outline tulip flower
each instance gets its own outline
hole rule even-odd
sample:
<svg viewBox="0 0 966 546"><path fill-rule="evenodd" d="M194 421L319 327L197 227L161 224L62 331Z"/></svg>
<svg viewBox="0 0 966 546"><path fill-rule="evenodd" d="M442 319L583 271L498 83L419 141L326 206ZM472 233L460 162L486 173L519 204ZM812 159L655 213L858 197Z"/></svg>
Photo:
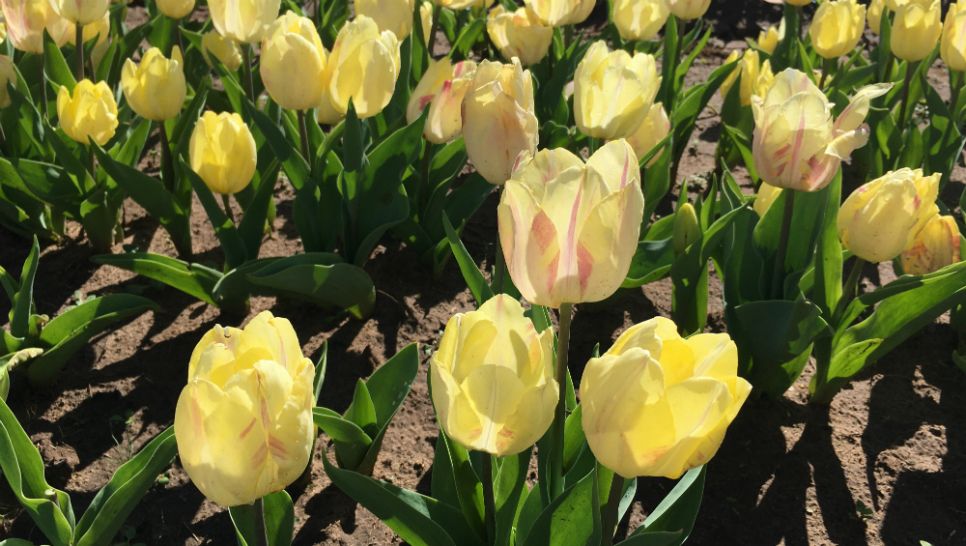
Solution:
<svg viewBox="0 0 966 546"><path fill-rule="evenodd" d="M400 70L400 42L392 31L380 31L374 20L368 17L358 16L340 30L323 73L324 90L317 114L320 122L326 124L335 124L347 114L350 99L359 118L364 119L377 115L387 106L392 97Z"/></svg>
<svg viewBox="0 0 966 546"><path fill-rule="evenodd" d="M309 19L289 11L277 19L270 28L261 47L260 73L266 89L274 101L284 108L300 111L312 109L321 102L324 91L323 75L327 54L313 22ZM298 85L293 85L292 74L299 74Z"/></svg>
<svg viewBox="0 0 966 546"><path fill-rule="evenodd" d="M793 6L800 7L806 6L811 4L813 0L764 0L768 3L779 5L785 4Z"/></svg>
<svg viewBox="0 0 966 546"><path fill-rule="evenodd" d="M944 24L940 50L942 59L951 70L959 72L966 71L966 0L961 0L955 4L950 5Z"/></svg>
<svg viewBox="0 0 966 546"><path fill-rule="evenodd" d="M280 0L208 0L208 7L211 20L216 30L223 36L240 43L251 44L258 43L278 16L280 5Z"/></svg>
<svg viewBox="0 0 966 546"><path fill-rule="evenodd" d="M685 21L698 19L706 13L710 6L711 0L667 0L668 5L671 12L674 16Z"/></svg>
<svg viewBox="0 0 966 546"><path fill-rule="evenodd" d="M881 21L885 6L885 0L871 0L871 1L867 9L867 19L869 28L873 33L877 35L880 33Z"/></svg>
<svg viewBox="0 0 966 546"><path fill-rule="evenodd" d="M662 103L658 102L651 106L643 122L626 140L631 146L638 158L642 159L670 134L671 124ZM656 154L645 166L651 166L660 158L662 154Z"/></svg>
<svg viewBox="0 0 966 546"><path fill-rule="evenodd" d="M757 43L759 48L770 55L773 54L780 41L784 39L785 31L784 20L777 29L773 26L770 26L766 29L761 31L758 36Z"/></svg>
<svg viewBox="0 0 966 546"><path fill-rule="evenodd" d="M607 353L588 362L580 386L583 429L592 452L601 464L626 478L649 476L677 479L687 470L707 463L716 453L728 428L751 392L751 384L737 376L738 354L736 345L727 334L699 334L685 340L678 335L676 326L670 319L658 317L636 325L622 334Z"/></svg>
<svg viewBox="0 0 966 546"><path fill-rule="evenodd" d="M637 247L644 207L637 156L625 140L608 142L595 152L586 163L566 149L540 150L532 158L525 158L506 185L498 209L499 235L507 265L514 284L529 303L555 308L570 304L601 301L611 296L624 281Z"/></svg>
<svg viewBox="0 0 966 546"><path fill-rule="evenodd" d="M43 53L43 37L45 29L55 42L59 46L64 44L68 36L73 34L74 30L67 21L54 11L49 0L0 0L0 5L7 30L7 36L15 48L21 51L32 53Z"/></svg>
<svg viewBox="0 0 966 546"><path fill-rule="evenodd" d="M743 52L734 51L727 57L724 64L728 64L734 61L741 60L736 68L722 84L719 90L723 98L727 96L736 81L740 78L739 95L741 105L746 106L751 105L753 97L764 97L773 84L775 77L768 60L761 64L758 52L754 50L747 50Z"/></svg>
<svg viewBox="0 0 966 546"><path fill-rule="evenodd" d="M447 435L467 448L501 456L514 455L530 447L543 436L552 423L560 389L554 375L553 333L550 328L539 334L519 303L503 293L490 299L476 311L455 315L448 321L438 349L430 359L432 397L440 425Z"/></svg>
<svg viewBox="0 0 966 546"><path fill-rule="evenodd" d="M7 32L6 30L6 26L4 22L0 21L0 46L6 39Z"/></svg>
<svg viewBox="0 0 966 546"><path fill-rule="evenodd" d="M895 14L895 19L892 26L890 44L892 52L898 58L911 62L921 61L929 55L938 43L942 33L941 6L939 0L934 0L931 4L927 5L911 2L898 8Z"/></svg>
<svg viewBox="0 0 966 546"><path fill-rule="evenodd" d="M643 122L661 85L662 78L658 75L655 58L648 54L636 53L632 56L623 50L609 51L605 42L599 41L592 44L576 69L574 80L574 114L577 127L585 134L594 138L611 139L627 137Z"/></svg>
<svg viewBox="0 0 966 546"><path fill-rule="evenodd" d="M523 65L532 65L541 61L548 53L553 37L553 29L548 26L544 26L528 8L520 8L513 12L508 12L501 6L497 6L488 14L486 26L489 37L505 59L510 60L514 57L518 57Z"/></svg>
<svg viewBox="0 0 966 546"><path fill-rule="evenodd" d="M695 208L690 202L685 202L674 214L672 237L673 248L676 256L683 255L689 246L695 242L702 234L702 232Z"/></svg>
<svg viewBox="0 0 966 546"><path fill-rule="evenodd" d="M851 53L857 45L865 28L866 6L858 4L856 0L830 0L821 4L813 17L809 32L814 49L822 57L826 59L834 59Z"/></svg>
<svg viewBox="0 0 966 546"><path fill-rule="evenodd" d="M206 61L211 66L211 61L210 56L213 56L226 67L229 71L237 71L243 61L241 50L237 42L231 39L223 36L215 31L211 31L203 35L202 40L202 52Z"/></svg>
<svg viewBox="0 0 966 546"><path fill-rule="evenodd" d="M110 4L110 0L50 0L50 4L56 13L66 20L75 25L86 25L95 22L104 17Z"/></svg>
<svg viewBox="0 0 966 546"><path fill-rule="evenodd" d="M517 58L510 65L485 60L480 63L463 103L463 134L469 159L482 177L493 184L503 184L511 175L519 157L522 152L532 153L536 151L538 139L538 122L534 109L533 81L528 71L523 70Z"/></svg>
<svg viewBox="0 0 966 546"><path fill-rule="evenodd" d="M913 243L915 237L939 211L936 202L941 175L937 173L926 177L920 169L903 168L889 173L858 188L845 200L840 209L837 220L838 233L843 246L860 258L873 263L889 261L897 257Z"/></svg>
<svg viewBox="0 0 966 546"><path fill-rule="evenodd" d="M670 10L667 4L667 0L616 0L613 5L612 16L613 21L620 35L623 40L653 40L664 26L670 14Z"/></svg>
<svg viewBox="0 0 966 546"><path fill-rule="evenodd" d="M453 64L448 57L432 62L411 95L407 108L407 123L412 123L417 120L425 108L430 107L424 130L424 136L428 141L439 144L448 142L459 136L462 130L462 102L473 81L477 67L474 61L464 61Z"/></svg>
<svg viewBox="0 0 966 546"><path fill-rule="evenodd" d="M415 8L415 0L355 0L355 12L357 16L361 15L371 18L382 32L386 30L393 32L399 40L403 40L411 34L413 25L413 16Z"/></svg>
<svg viewBox="0 0 966 546"><path fill-rule="evenodd" d="M838 118L832 119L832 107L827 98L803 72L788 68L776 76L774 83L764 99L753 98L752 103L755 125L753 147L755 165L762 180L774 186L802 191L818 191L830 182L842 161L848 161L853 151L865 145L868 139L868 130L863 123L869 111L871 100L885 94L891 88L891 84L876 84L860 89Z"/></svg>
<svg viewBox="0 0 966 546"><path fill-rule="evenodd" d="M191 14L194 10L195 4L195 0L157 0L156 3L159 11L164 15L172 19L179 20Z"/></svg>
<svg viewBox="0 0 966 546"><path fill-rule="evenodd" d="M88 144L91 140L102 146L113 137L118 126L118 112L113 93L106 83L102 81L96 84L86 79L77 83L72 93L65 87L60 88L57 99L57 110L60 126L68 137L82 144Z"/></svg>
<svg viewBox="0 0 966 546"><path fill-rule="evenodd" d="M494 4L495 0L432 0L436 5L454 10L473 8L488 8Z"/></svg>
<svg viewBox="0 0 966 546"><path fill-rule="evenodd" d="M752 207L759 217L764 217L767 212L781 194L782 189L763 182L760 185Z"/></svg>
<svg viewBox="0 0 966 546"><path fill-rule="evenodd" d="M237 113L226 113L216 114L208 110L199 120L194 129L189 144L190 166L213 192L224 195L236 194L247 187L256 171L257 153L255 141L248 127Z"/></svg>
<svg viewBox="0 0 966 546"><path fill-rule="evenodd" d="M4 55L0 55L0 108L5 108L11 104L11 98L8 89L10 85L17 86L17 74L13 60L8 56Z"/></svg>
<svg viewBox="0 0 966 546"><path fill-rule="evenodd" d="M422 0L422 2L419 9L424 42L431 51L432 49L432 40L433 14L434 10L433 5L429 0Z"/></svg>
<svg viewBox="0 0 966 546"><path fill-rule="evenodd" d="M596 0L524 0L525 4L545 26L557 27L581 23L587 19L593 10Z"/></svg>
<svg viewBox="0 0 966 546"><path fill-rule="evenodd" d="M176 117L181 111L187 93L181 50L175 45L170 59L165 58L159 49L153 47L147 51L138 65L128 58L124 64L121 76L121 87L125 97L132 109L143 118L154 121L164 121Z"/></svg>
<svg viewBox="0 0 966 546"><path fill-rule="evenodd" d="M901 255L901 262L904 273L915 275L925 275L939 270L945 267L960 261L960 250L961 234L955 218L951 216L940 216L938 214L933 216L915 236L912 243Z"/></svg>
<svg viewBox="0 0 966 546"><path fill-rule="evenodd" d="M250 504L264 496L283 489L299 478L309 461L316 431L312 420L314 368L311 361L304 357L295 332L288 320L274 317L268 312L261 312L242 329L216 327L205 334L192 353L188 371L188 382L179 396L175 416L175 434L181 463L190 479L207 498L225 507Z"/></svg>
<svg viewBox="0 0 966 546"><path fill-rule="evenodd" d="M104 16L98 20L87 24L82 27L82 41L87 44L96 38L95 45L91 52L90 59L93 66L98 66L106 53L110 45L108 40L110 35L110 12L105 12ZM65 38L63 42L76 47L76 31L69 31L64 34Z"/></svg>

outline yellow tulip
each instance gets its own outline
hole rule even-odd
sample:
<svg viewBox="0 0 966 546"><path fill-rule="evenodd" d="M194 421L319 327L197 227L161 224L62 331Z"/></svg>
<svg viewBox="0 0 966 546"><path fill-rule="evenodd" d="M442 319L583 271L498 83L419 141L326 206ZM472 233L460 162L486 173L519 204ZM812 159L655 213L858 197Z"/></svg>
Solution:
<svg viewBox="0 0 966 546"><path fill-rule="evenodd" d="M207 63L211 65L211 61L210 56L213 56L226 67L229 71L237 71L243 61L242 54L238 43L230 38L225 37L215 31L211 31L203 35L202 40L202 53Z"/></svg>
<svg viewBox="0 0 966 546"><path fill-rule="evenodd" d="M523 297L532 304L558 308L562 305L601 301L611 296L624 281L637 247L644 207L637 156L625 140L606 143L586 163L566 149L541 150L531 159L525 158L506 185L498 209L499 234L510 275Z"/></svg>
<svg viewBox="0 0 966 546"><path fill-rule="evenodd" d="M752 207L759 217L764 217L767 212L781 194L782 189L763 182L760 185L755 200Z"/></svg>
<svg viewBox="0 0 966 546"><path fill-rule="evenodd" d="M176 117L180 112L186 96L186 87L181 50L175 45L170 60L165 57L158 48L149 48L138 65L128 58L124 64L121 76L121 87L125 97L132 109L143 118L154 121L164 121Z"/></svg>
<svg viewBox="0 0 966 546"><path fill-rule="evenodd" d="M867 10L867 19L869 28L873 33L877 35L880 33L881 21L885 7L885 0L871 0Z"/></svg>
<svg viewBox="0 0 966 546"><path fill-rule="evenodd" d="M626 478L649 476L677 479L687 470L705 464L715 455L723 440L727 429L738 413L751 391L751 384L737 376L738 354L736 345L727 334L699 334L685 340L678 335L676 325L669 319L658 317L636 325L622 334L607 353L588 362L580 386L583 429L592 452L601 464Z"/></svg>
<svg viewBox="0 0 966 546"><path fill-rule="evenodd" d="M323 73L326 62L327 54L313 22L308 18L299 16L290 11L277 19L269 29L261 47L260 73L266 89L273 100L284 108L302 111L312 109L321 102L324 90ZM292 74L297 74L299 78L298 83L293 85Z"/></svg>
<svg viewBox="0 0 966 546"><path fill-rule="evenodd" d="M0 20L0 46L6 39L7 32L6 30L6 26L4 22Z"/></svg>
<svg viewBox="0 0 966 546"><path fill-rule="evenodd" d="M842 161L848 161L853 151L865 145L868 139L868 129L863 123L869 111L871 100L884 94L891 88L891 84L876 84L860 89L838 118L832 119L832 107L827 98L803 72L788 68L776 76L773 84L764 98L754 97L752 103L755 125L753 147L755 165L762 180L774 186L802 191L818 191L830 182Z"/></svg>
<svg viewBox="0 0 966 546"><path fill-rule="evenodd" d="M399 40L403 40L411 34L413 25L413 17L415 6L415 0L355 0L355 15L363 15L374 20L380 31L387 30L393 32Z"/></svg>
<svg viewBox="0 0 966 546"><path fill-rule="evenodd" d="M759 33L757 41L759 48L770 55L773 54L780 41L784 39L785 31L784 20L778 27L770 26Z"/></svg>
<svg viewBox="0 0 966 546"><path fill-rule="evenodd" d="M919 275L928 274L960 261L960 250L961 236L959 228L954 217L950 216L940 216L936 214L929 221L915 236L911 245L903 251L901 257L902 269L906 274Z"/></svg>
<svg viewBox="0 0 966 546"><path fill-rule="evenodd" d="M957 3L950 5L944 25L940 50L942 58L951 71L966 71L966 0L961 0Z"/></svg>
<svg viewBox="0 0 966 546"><path fill-rule="evenodd" d="M577 67L574 78L574 115L577 127L585 134L594 138L611 139L628 137L642 123L650 108L661 84L654 57L648 54L636 53L632 56L623 50L609 51L605 42L598 41L592 44Z"/></svg>
<svg viewBox="0 0 966 546"><path fill-rule="evenodd" d="M413 91L407 106L407 123L412 123L418 119L425 108L429 107L429 112L424 129L424 136L428 141L439 144L448 142L458 137L462 131L462 105L464 98L472 83L477 67L474 61L464 61L453 64L447 56L437 61L433 61Z"/></svg>
<svg viewBox="0 0 966 546"><path fill-rule="evenodd" d="M809 28L809 33L813 47L820 56L826 59L833 59L852 53L859 41L865 28L866 6L858 4L856 0L831 0L822 3L816 12Z"/></svg>
<svg viewBox="0 0 966 546"><path fill-rule="evenodd" d="M727 57L724 64L728 64L737 60L741 61L734 70L722 84L719 90L723 98L727 96L736 81L740 81L739 90L740 105L747 106L751 105L753 97L764 97L773 84L775 77L771 69L770 60L760 64L760 58L757 50L747 50L743 52L734 51Z"/></svg>
<svg viewBox="0 0 966 546"><path fill-rule="evenodd" d="M711 0L667 0L669 8L672 14L678 18L686 21L700 18L706 13L710 6Z"/></svg>
<svg viewBox="0 0 966 546"><path fill-rule="evenodd" d="M897 10L891 32L890 46L893 54L900 59L912 62L921 61L929 55L938 43L942 33L941 6L939 0L935 0L929 5L922 5L912 2L904 5Z"/></svg>
<svg viewBox="0 0 966 546"><path fill-rule="evenodd" d="M95 22L104 17L110 4L110 0L50 0L51 5L56 13L71 23L75 24L86 25Z"/></svg>
<svg viewBox="0 0 966 546"><path fill-rule="evenodd" d="M517 454L531 446L544 435L552 423L559 394L559 385L554 377L553 336L550 328L539 334L519 303L503 293L490 299L476 311L455 315L448 321L438 349L430 359L433 401L441 428L452 438L467 448L501 456Z"/></svg>
<svg viewBox="0 0 966 546"><path fill-rule="evenodd" d="M630 144L638 158L642 159L670 133L671 124L661 102L657 102L651 106L643 122L626 140ZM645 166L651 166L663 155L658 152Z"/></svg>
<svg viewBox="0 0 966 546"><path fill-rule="evenodd" d="M524 0L525 5L534 13L537 19L547 26L556 27L577 24L586 20L593 10L596 0Z"/></svg>
<svg viewBox="0 0 966 546"><path fill-rule="evenodd" d="M255 141L248 127L237 113L226 113L216 114L208 110L199 120L194 129L189 144L190 166L213 192L225 195L238 193L248 186L256 171L257 153Z"/></svg>
<svg viewBox="0 0 966 546"><path fill-rule="evenodd" d="M195 0L157 0L156 4L160 12L167 17L178 20L190 15L194 10L195 4Z"/></svg>
<svg viewBox="0 0 966 546"><path fill-rule="evenodd" d="M433 4L427 0L423 0L419 8L424 42L428 47L432 48L431 37L433 21L433 10L434 12Z"/></svg>
<svg viewBox="0 0 966 546"><path fill-rule="evenodd" d="M844 247L860 258L873 263L889 261L895 258L912 244L915 236L939 212L935 202L937 198L940 173L925 177L921 169L903 168L889 173L858 188L845 200L840 209L837 220L838 233Z"/></svg>
<svg viewBox="0 0 966 546"><path fill-rule="evenodd" d="M258 43L278 16L280 7L280 0L209 0L208 5L210 18L215 28L220 34L237 42L251 44Z"/></svg>
<svg viewBox="0 0 966 546"><path fill-rule="evenodd" d="M928 8L933 1L934 0L885 0L885 4L889 9L893 11L897 11L902 8L911 4L917 4L923 7Z"/></svg>
<svg viewBox="0 0 966 546"><path fill-rule="evenodd" d="M315 432L312 417L314 368L311 361L304 357L295 332L288 320L274 317L268 312L261 312L242 329L216 327L204 335L192 353L189 365L188 380L178 399L175 416L175 433L181 463L190 479L207 498L222 506L247 505L268 494L282 490L298 478L309 463Z"/></svg>
<svg viewBox="0 0 966 546"><path fill-rule="evenodd" d="M16 87L17 83L17 75L15 66L13 60L9 57L5 55L0 55L0 108L5 108L11 104L11 98L8 89L10 85Z"/></svg>
<svg viewBox="0 0 966 546"><path fill-rule="evenodd" d="M666 0L613 0L612 18L622 40L649 40L654 39L664 26L670 14L670 10Z"/></svg>
<svg viewBox="0 0 966 546"><path fill-rule="evenodd" d="M95 84L87 78L77 83L72 93L65 87L60 88L57 99L57 110L60 126L69 138L86 145L91 141L103 146L114 136L118 123L118 112L113 93L104 81Z"/></svg>
<svg viewBox="0 0 966 546"><path fill-rule="evenodd" d="M518 57L523 65L531 65L540 62L548 53L553 37L553 28L543 25L528 8L519 8L513 12L508 12L501 6L497 6L488 15L486 24L487 32L491 40L505 59L510 60L514 57Z"/></svg>
<svg viewBox="0 0 966 546"><path fill-rule="evenodd" d="M67 21L54 11L49 0L0 0L0 4L7 29L7 36L15 48L21 51L32 53L43 53L43 35L45 30L50 34L55 43L59 46L63 45L69 36L74 34L74 30Z"/></svg>
<svg viewBox="0 0 966 546"><path fill-rule="evenodd" d="M785 4L799 7L806 6L811 4L813 0L764 0L768 3L779 5Z"/></svg>
<svg viewBox="0 0 966 546"><path fill-rule="evenodd" d="M90 59L94 67L98 66L106 53L110 45L108 40L110 35L110 12L105 12L104 16L100 19L83 26L82 33L82 39L86 45L96 38L96 42L94 47L91 52ZM71 45L75 45L76 37L76 31L68 25L69 31L64 34L65 38L64 43Z"/></svg>
<svg viewBox="0 0 966 546"><path fill-rule="evenodd" d="M436 5L454 10L473 8L488 8L494 4L495 0L433 0Z"/></svg>
<svg viewBox="0 0 966 546"><path fill-rule="evenodd" d="M486 60L480 63L463 103L463 133L468 157L481 176L492 184L503 184L511 175L521 153L535 153L538 141L538 122L534 108L533 82L529 72L523 69L517 58L510 65Z"/></svg>
<svg viewBox="0 0 966 546"><path fill-rule="evenodd" d="M317 114L320 123L335 124L347 114L350 99L359 118L364 119L377 115L387 106L392 97L400 69L400 42L391 31L381 31L370 17L358 16L340 30L323 74L324 91Z"/></svg>

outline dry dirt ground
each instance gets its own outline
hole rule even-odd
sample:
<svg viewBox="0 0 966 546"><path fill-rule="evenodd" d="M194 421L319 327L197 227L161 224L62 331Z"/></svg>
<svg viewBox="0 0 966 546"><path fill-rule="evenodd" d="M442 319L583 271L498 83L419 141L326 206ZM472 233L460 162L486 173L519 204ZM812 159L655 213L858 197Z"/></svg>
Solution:
<svg viewBox="0 0 966 546"><path fill-rule="evenodd" d="M781 400L749 400L729 432L722 449L710 465L702 510L690 543L718 545L918 544L921 539L936 545L966 544L966 375L950 362L957 337L947 324L937 323L913 338L838 395L829 407L808 406L802 380ZM84 295L123 291L141 292L161 303L161 311L147 314L98 339L76 357L52 389L36 391L16 380L9 402L44 457L49 483L70 493L80 514L115 469L172 421L177 397L184 383L189 353L204 331L219 321L218 311L167 288L111 268L90 264L91 248L80 238L44 250L36 285L39 311L53 314ZM434 280L415 254L387 240L367 267L380 292L373 316L364 321L334 318L315 308L262 298L253 301L252 313L268 308L292 320L308 356L314 356L325 341L329 341L329 366L321 404L342 411L348 404L356 379L366 377L397 350L418 342L425 362L449 316L472 308L472 300L453 264ZM176 463L134 512L123 532L131 544L192 546L233 544L229 516L199 494ZM319 443L308 487L292 493L296 503L296 545L379 545L399 543L385 526L331 485L321 467L325 441ZM423 366L413 390L390 428L374 475L406 487L427 491L436 429ZM670 311L670 285L663 281L636 291L623 291L609 301L580 309L574 324L572 361L584 361L598 341L604 346L630 324ZM280 214L262 249L263 256L289 255L302 250L289 215L291 194L280 183L277 195ZM763 15L717 13L728 33L698 62L695 79L719 64L738 36L748 34ZM710 170L716 138L714 102L700 125L681 171L681 178ZM135 205L129 205L126 244L173 255L167 235ZM491 198L468 227L464 237L470 252L482 262L494 253L495 200ZM42 541L41 535L5 492L0 492L0 538L10 536ZM636 525L674 484L666 480L642 479L631 519ZM218 262L217 242L197 203L193 220L194 250L202 261ZM18 271L29 245L0 229L0 266ZM722 330L720 290L712 304L711 329ZM890 277L887 266L868 274L867 285ZM957 186L966 179L959 170L954 176Z"/></svg>

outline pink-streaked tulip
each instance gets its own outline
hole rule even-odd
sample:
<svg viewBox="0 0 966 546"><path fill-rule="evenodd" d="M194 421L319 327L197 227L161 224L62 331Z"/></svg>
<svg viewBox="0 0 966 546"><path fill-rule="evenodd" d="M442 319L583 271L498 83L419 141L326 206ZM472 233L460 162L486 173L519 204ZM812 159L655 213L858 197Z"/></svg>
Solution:
<svg viewBox="0 0 966 546"><path fill-rule="evenodd" d="M916 234L911 245L901 254L901 262L904 273L915 275L925 275L939 270L961 260L960 251L961 236L958 224L953 216L944 216L934 215L924 227Z"/></svg>
<svg viewBox="0 0 966 546"><path fill-rule="evenodd" d="M43 53L43 37L45 29L55 42L59 46L63 45L73 31L70 24L53 10L49 0L0 0L0 4L7 29L7 37L16 49L30 53Z"/></svg>
<svg viewBox="0 0 966 546"><path fill-rule="evenodd" d="M441 144L457 138L462 133L462 106L463 100L472 83L478 65L472 61L463 61L453 64L447 56L437 61L433 61L414 90L407 107L407 123L413 123L428 106L429 110L424 129L424 137L431 142Z"/></svg>

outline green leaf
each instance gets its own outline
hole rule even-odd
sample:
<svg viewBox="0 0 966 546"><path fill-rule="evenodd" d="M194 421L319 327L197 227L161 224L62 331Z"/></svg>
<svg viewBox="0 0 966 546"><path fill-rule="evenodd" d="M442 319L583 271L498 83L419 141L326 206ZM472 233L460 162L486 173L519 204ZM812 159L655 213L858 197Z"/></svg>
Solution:
<svg viewBox="0 0 966 546"><path fill-rule="evenodd" d="M601 539L601 529L600 512L596 508L599 504L596 472L591 472L553 501L533 523L524 539L519 542L522 546L574 546L597 545Z"/></svg>
<svg viewBox="0 0 966 546"><path fill-rule="evenodd" d="M354 444L367 448L371 445L372 441L371 437L357 424L345 418L333 410L327 408L317 407L313 409L313 420L316 426L320 427L335 443Z"/></svg>
<svg viewBox="0 0 966 546"><path fill-rule="evenodd" d="M225 214L222 204L218 203L213 194L201 179L182 158L179 164L184 175L188 177L206 212L218 238L225 257L226 264L229 269L235 268L246 261L247 253L245 243L242 239L234 222Z"/></svg>
<svg viewBox="0 0 966 546"><path fill-rule="evenodd" d="M649 515L640 529L640 533L671 532L681 533L682 544L687 538L693 529L700 507L703 495L706 476L706 467L702 466L690 470L682 477L671 491ZM634 535L640 534L635 531Z"/></svg>
<svg viewBox="0 0 966 546"><path fill-rule="evenodd" d="M494 295L491 288L476 263L463 244L448 218L444 216L443 221L449 243L454 256L459 266L461 272L478 306L482 304Z"/></svg>
<svg viewBox="0 0 966 546"><path fill-rule="evenodd" d="M460 511L464 519L470 527L480 534L484 533L484 510L481 480L473 467L468 450L448 437L441 429L436 444L430 484L432 497Z"/></svg>
<svg viewBox="0 0 966 546"><path fill-rule="evenodd" d="M18 291L12 303L10 314L10 334L17 338L26 338L28 331L30 317L33 312L33 291L36 273L39 265L39 242L34 236L30 252L22 267Z"/></svg>
<svg viewBox="0 0 966 546"><path fill-rule="evenodd" d="M56 101L57 90L62 86L66 86L68 90L72 92L77 83L72 72L65 59L61 50L45 30L44 33L44 59L46 75L54 89L54 98Z"/></svg>
<svg viewBox="0 0 966 546"><path fill-rule="evenodd" d="M254 286L262 289L265 293L308 302L324 307L334 307L348 310L354 317L363 318L370 313L375 301L375 290L372 280L364 270L354 265L343 263L341 258L334 254L318 253L310 253L273 261L270 265L252 271L246 275L246 279Z"/></svg>
<svg viewBox="0 0 966 546"><path fill-rule="evenodd" d="M211 305L217 305L212 296L216 283L222 278L222 274L214 270L198 264L193 264L158 254L134 252L130 253L111 255L99 255L92 258L92 262L103 265L110 265L131 271L143 276L163 283Z"/></svg>
<svg viewBox="0 0 966 546"><path fill-rule="evenodd" d="M679 546L685 542L686 538L681 532L668 532L664 531L650 532L645 531L639 534L635 534L620 542L620 546Z"/></svg>
<svg viewBox="0 0 966 546"><path fill-rule="evenodd" d="M496 513L495 518L495 538L491 541L494 546L510 546L513 542L513 528L526 482L531 458L531 448L517 455L499 458L494 457L493 475L494 501Z"/></svg>
<svg viewBox="0 0 966 546"><path fill-rule="evenodd" d="M292 543L295 519L292 499L286 491L282 490L268 495L262 498L266 533L268 537L268 546L290 546ZM255 519L257 515L253 505L243 505L229 508L229 512L234 526L239 546L259 546L263 543L256 536L256 528Z"/></svg>

